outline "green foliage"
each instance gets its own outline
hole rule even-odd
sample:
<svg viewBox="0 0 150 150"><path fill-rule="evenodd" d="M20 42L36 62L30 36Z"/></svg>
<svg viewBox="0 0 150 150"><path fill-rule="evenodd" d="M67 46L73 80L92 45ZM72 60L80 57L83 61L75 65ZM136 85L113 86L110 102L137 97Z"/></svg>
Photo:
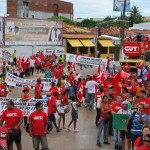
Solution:
<svg viewBox="0 0 150 150"><path fill-rule="evenodd" d="M53 20L61 20L66 23L72 25L74 25L74 22L70 19L66 18L62 16L54 16L48 19Z"/></svg>
<svg viewBox="0 0 150 150"><path fill-rule="evenodd" d="M134 20L135 25L136 24L144 22L144 18L141 14L140 9L139 11L139 7L135 6L134 5L131 9L131 16L133 16Z"/></svg>
<svg viewBox="0 0 150 150"><path fill-rule="evenodd" d="M96 21L94 21L90 19L84 19L83 21L79 22L76 23L77 26L84 27L95 27L96 25Z"/></svg>

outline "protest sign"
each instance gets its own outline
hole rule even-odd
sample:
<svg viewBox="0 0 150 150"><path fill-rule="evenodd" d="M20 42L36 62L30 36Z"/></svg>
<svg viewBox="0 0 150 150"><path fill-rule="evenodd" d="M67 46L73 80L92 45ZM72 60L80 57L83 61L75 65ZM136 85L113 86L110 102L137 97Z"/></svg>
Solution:
<svg viewBox="0 0 150 150"><path fill-rule="evenodd" d="M36 83L37 83L36 79L23 79L13 75L11 73L7 73L5 80L6 83L11 86L22 88L24 88L24 86L28 86L32 89L34 89ZM44 91L48 91L50 88L50 84L51 82L55 82L57 85L57 79L51 78L42 78L43 90Z"/></svg>
<svg viewBox="0 0 150 150"><path fill-rule="evenodd" d="M113 114L113 129L121 130L125 130L126 128L126 122L129 118L129 115L125 114Z"/></svg>
<svg viewBox="0 0 150 150"><path fill-rule="evenodd" d="M66 56L66 61L69 62L77 63L82 64L89 65L98 66L99 64L102 65L106 65L107 67L107 59L98 58L90 57L83 56L79 56L72 54L67 53Z"/></svg>
<svg viewBox="0 0 150 150"><path fill-rule="evenodd" d="M52 46L50 47L45 49L44 53L46 54L44 55L53 55L51 54L61 55L65 53L64 51L64 47L58 46L54 46L56 47Z"/></svg>
<svg viewBox="0 0 150 150"><path fill-rule="evenodd" d="M43 103L43 109L47 114L47 105L45 100L39 99L31 99L26 102L21 100L20 98L6 98L0 97L0 108L1 112L0 110L0 116L4 110L7 109L6 104L8 101L12 100L14 102L15 106L16 107L22 110L24 115L25 116L29 116L31 112L35 111L35 104L36 102L40 102Z"/></svg>

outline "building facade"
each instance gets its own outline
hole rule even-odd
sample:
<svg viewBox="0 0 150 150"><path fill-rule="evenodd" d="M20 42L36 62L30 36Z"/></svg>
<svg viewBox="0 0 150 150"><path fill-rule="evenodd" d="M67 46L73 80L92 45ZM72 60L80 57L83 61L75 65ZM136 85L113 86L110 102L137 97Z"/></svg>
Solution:
<svg viewBox="0 0 150 150"><path fill-rule="evenodd" d="M65 17L69 19L73 19L73 4L68 2L56 0L12 0L8 0L7 3L7 14L9 14L9 17L20 18L28 18L43 19L47 19L52 17L53 16L61 16Z"/></svg>

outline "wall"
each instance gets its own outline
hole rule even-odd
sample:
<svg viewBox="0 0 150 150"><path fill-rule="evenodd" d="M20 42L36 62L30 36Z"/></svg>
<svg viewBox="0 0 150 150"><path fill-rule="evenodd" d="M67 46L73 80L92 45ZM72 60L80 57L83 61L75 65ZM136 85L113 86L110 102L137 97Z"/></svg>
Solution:
<svg viewBox="0 0 150 150"><path fill-rule="evenodd" d="M9 17L17 17L17 0L7 0L7 14L9 14Z"/></svg>
<svg viewBox="0 0 150 150"><path fill-rule="evenodd" d="M43 50L48 49L52 46L9 46L5 47L0 47L0 51L4 50L8 50L12 55L15 49L16 51L17 55L17 59L20 55L20 57L26 56L24 57L29 57L33 55L39 51L45 51Z"/></svg>

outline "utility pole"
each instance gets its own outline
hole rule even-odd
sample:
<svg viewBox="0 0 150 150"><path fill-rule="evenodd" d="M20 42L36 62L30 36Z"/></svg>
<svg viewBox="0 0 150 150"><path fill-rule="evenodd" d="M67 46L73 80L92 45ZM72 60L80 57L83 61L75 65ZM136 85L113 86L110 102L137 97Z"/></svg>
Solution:
<svg viewBox="0 0 150 150"><path fill-rule="evenodd" d="M121 35L120 34L121 42L121 49L120 56L122 56L123 50L124 38L125 26L125 22L123 21L121 24L121 33L120 31ZM126 5L126 0L124 0L124 3L123 12L121 12L121 20L126 20L125 19Z"/></svg>

